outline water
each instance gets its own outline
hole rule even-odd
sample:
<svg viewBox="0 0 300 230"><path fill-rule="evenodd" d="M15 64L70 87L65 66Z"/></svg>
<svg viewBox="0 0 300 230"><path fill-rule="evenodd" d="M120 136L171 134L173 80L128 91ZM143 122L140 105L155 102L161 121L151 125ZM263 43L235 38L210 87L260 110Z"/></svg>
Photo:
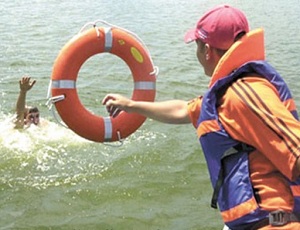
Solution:
<svg viewBox="0 0 300 230"><path fill-rule="evenodd" d="M202 13L207 9L224 1L192 0L188 1L170 0L160 1L156 0L94 1L22 0L14 1L2 0L0 4L0 40L0 97L0 141L1 145L0 162L0 229L99 229L103 230L136 229L162 230L167 229L222 229L222 223L219 213L209 207L212 192L204 159L197 142L196 134L192 126L181 126L163 125L155 121L148 119L141 128L127 139L121 147L113 147L88 141L57 124L46 106L47 91L53 63L59 51L67 41L77 33L85 23L101 19L125 28L139 35L150 50L154 63L161 70L157 80L157 100L177 98L188 100L200 94L206 89L209 79L205 77L195 58L195 45L184 45L182 39L186 30L193 26ZM248 1L228 0L227 3L237 6L246 12L252 28L265 27L267 58L284 77L290 86L299 108L300 96L298 75L300 63L300 4L300 0L280 1ZM110 55L100 56L90 59L79 72L78 87L80 98L87 109L105 116L101 101L104 95L109 92L117 92L130 96L132 92L132 80L127 66L119 59ZM18 92L18 80L25 73L37 79L37 83L27 96L28 104L34 104L40 108L44 123L43 128L33 127L22 131L12 129L11 121Z"/></svg>

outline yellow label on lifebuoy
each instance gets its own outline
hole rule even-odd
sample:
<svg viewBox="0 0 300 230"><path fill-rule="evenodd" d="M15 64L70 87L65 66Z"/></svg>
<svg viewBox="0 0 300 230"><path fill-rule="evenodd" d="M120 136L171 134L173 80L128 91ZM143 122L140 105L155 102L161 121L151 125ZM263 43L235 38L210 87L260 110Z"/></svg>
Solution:
<svg viewBox="0 0 300 230"><path fill-rule="evenodd" d="M137 62L142 63L143 63L143 57L141 53L139 52L140 51L135 48L135 47L131 47L131 53Z"/></svg>
<svg viewBox="0 0 300 230"><path fill-rule="evenodd" d="M125 43L125 41L124 40L120 40L118 41L120 45L124 45Z"/></svg>

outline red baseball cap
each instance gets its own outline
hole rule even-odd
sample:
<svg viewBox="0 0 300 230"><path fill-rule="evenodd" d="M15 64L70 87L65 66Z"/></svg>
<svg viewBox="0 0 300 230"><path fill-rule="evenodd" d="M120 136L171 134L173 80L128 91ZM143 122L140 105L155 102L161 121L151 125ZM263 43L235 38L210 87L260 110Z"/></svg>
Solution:
<svg viewBox="0 0 300 230"><path fill-rule="evenodd" d="M249 28L247 19L244 13L238 9L227 5L219 5L210 10L203 15L198 22L195 28L192 29L187 32L183 40L187 43L200 39L201 41L210 45L213 47L225 50L229 49L234 42L237 35L242 32L249 32Z"/></svg>

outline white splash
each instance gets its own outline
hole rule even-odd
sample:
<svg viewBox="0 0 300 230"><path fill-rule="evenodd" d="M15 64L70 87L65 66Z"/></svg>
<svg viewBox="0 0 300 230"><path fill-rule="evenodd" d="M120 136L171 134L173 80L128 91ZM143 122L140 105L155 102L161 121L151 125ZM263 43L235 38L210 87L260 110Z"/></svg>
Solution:
<svg viewBox="0 0 300 230"><path fill-rule="evenodd" d="M72 144L85 143L89 141L77 135L72 131L53 122L49 121L45 119L41 119L41 124L38 126L32 125L29 127L22 129L14 129L14 125L11 117L5 117L4 120L0 121L0 140L1 146L9 150L14 150L18 152L30 152L34 150L36 146L47 145L51 143L60 143L61 145Z"/></svg>

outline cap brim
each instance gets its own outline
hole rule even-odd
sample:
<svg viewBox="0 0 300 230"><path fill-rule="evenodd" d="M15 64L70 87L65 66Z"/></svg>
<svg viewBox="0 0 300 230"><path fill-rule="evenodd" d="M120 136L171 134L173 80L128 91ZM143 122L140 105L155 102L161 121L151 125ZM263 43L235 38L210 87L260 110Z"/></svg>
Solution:
<svg viewBox="0 0 300 230"><path fill-rule="evenodd" d="M184 41L185 43L189 43L195 41L197 39L195 33L195 29L191 29L185 34L184 39Z"/></svg>

